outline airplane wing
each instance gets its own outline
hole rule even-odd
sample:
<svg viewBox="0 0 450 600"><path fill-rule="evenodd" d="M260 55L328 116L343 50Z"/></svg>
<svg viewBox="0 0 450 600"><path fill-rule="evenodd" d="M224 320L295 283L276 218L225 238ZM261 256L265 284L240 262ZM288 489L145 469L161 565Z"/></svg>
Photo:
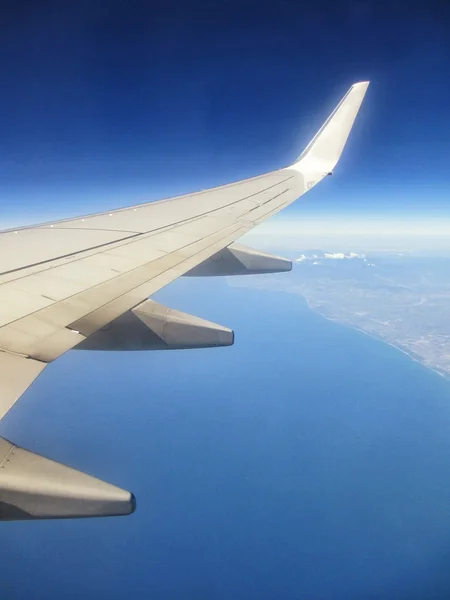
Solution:
<svg viewBox="0 0 450 600"><path fill-rule="evenodd" d="M368 81L353 85L311 142L293 165L264 175L192 194L93 215L0 232L0 420L48 364L70 349L109 349L120 350L188 348L233 344L233 332L220 326L162 306L147 298L182 275L198 276L258 273L290 270L291 262L233 243L252 228L290 204L332 172L338 161L368 87ZM134 498L128 492L30 452L0 437L0 520L129 514L134 508Z"/></svg>

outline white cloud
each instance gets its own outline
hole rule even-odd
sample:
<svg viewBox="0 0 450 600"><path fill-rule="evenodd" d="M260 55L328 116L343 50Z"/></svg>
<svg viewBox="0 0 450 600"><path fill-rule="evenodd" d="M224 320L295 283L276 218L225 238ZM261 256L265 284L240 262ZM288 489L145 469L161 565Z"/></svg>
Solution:
<svg viewBox="0 0 450 600"><path fill-rule="evenodd" d="M335 253L328 252L320 256L316 254L313 254L309 256L302 254L294 261L300 263L308 261L316 261L311 264L321 264L320 261L324 259L329 260L340 260L359 259L363 261L368 264L364 254L358 254L354 252L351 252L347 254L340 252L333 252Z"/></svg>
<svg viewBox="0 0 450 600"><path fill-rule="evenodd" d="M325 252L324 257L328 259L340 260L347 259L361 259L365 260L365 255L363 254L359 254L352 252L348 253L350 254L338 253L326 253Z"/></svg>

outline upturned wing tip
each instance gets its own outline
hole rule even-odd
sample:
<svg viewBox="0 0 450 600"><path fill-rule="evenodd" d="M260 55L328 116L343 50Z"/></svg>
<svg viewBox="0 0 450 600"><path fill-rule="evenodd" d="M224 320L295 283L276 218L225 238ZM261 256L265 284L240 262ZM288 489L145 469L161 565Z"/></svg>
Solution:
<svg viewBox="0 0 450 600"><path fill-rule="evenodd" d="M324 175L332 172L340 157L345 144L363 100L370 82L365 80L353 84L317 133L291 167L298 168L308 166L311 170L320 172Z"/></svg>
<svg viewBox="0 0 450 600"><path fill-rule="evenodd" d="M365 80L367 81L362 81L354 83L352 86L352 88L359 87L363 88L363 87L367 88L369 86L370 82L370 80Z"/></svg>

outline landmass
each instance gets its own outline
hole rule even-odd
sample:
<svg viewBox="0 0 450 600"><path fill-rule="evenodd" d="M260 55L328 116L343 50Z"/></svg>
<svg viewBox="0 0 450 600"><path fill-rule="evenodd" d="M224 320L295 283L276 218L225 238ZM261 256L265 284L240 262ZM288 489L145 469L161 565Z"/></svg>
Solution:
<svg viewBox="0 0 450 600"><path fill-rule="evenodd" d="M407 254L371 253L373 254L330 252L308 249L297 254L295 267L291 275L256 276L253 282L244 281L252 278L235 278L231 284L289 291L304 297L311 308L327 318L354 328L384 341L403 351L429 368L450 380L450 257L411 256Z"/></svg>

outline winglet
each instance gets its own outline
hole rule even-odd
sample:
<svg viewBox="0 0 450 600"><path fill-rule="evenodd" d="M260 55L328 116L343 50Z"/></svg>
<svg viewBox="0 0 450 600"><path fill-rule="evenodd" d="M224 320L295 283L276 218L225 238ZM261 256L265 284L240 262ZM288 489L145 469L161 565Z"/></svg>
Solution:
<svg viewBox="0 0 450 600"><path fill-rule="evenodd" d="M370 82L365 81L356 83L351 87L326 121L296 161L290 168L295 168L302 171L304 170L313 171L324 175L332 172L340 157Z"/></svg>

